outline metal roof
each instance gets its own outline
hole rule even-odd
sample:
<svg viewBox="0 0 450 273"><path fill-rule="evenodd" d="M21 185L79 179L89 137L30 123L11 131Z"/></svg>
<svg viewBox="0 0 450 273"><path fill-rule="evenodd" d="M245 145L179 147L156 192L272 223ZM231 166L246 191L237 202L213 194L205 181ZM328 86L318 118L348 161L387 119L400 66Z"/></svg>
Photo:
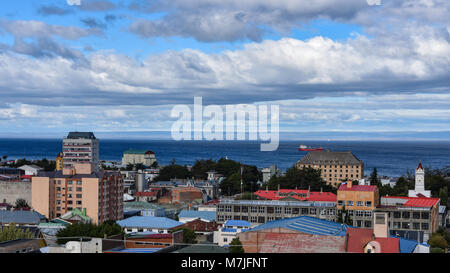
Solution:
<svg viewBox="0 0 450 273"><path fill-rule="evenodd" d="M38 225L45 217L39 213L35 211L24 211L18 210L12 211L4 210L0 210L0 223L6 223L27 224L34 224Z"/></svg>
<svg viewBox="0 0 450 273"><path fill-rule="evenodd" d="M300 216L298 217L281 219L281 220L270 221L264 224L255 227L244 232L256 231L274 228L284 228L315 235L336 236L345 236L348 226L343 224L312 217L308 216Z"/></svg>
<svg viewBox="0 0 450 273"><path fill-rule="evenodd" d="M233 226L250 227L251 225L251 223L247 221L241 220L227 220L224 224L224 226Z"/></svg>
<svg viewBox="0 0 450 273"><path fill-rule="evenodd" d="M164 229L168 229L184 224L182 223L165 217L143 216L136 216L115 222L118 224L122 227L126 227L131 228L131 227L140 228L149 228Z"/></svg>
<svg viewBox="0 0 450 273"><path fill-rule="evenodd" d="M186 210L182 210L179 215L179 218L184 218L182 217L191 218L197 218L204 219L210 221L215 221L216 219L216 211L202 211Z"/></svg>
<svg viewBox="0 0 450 273"><path fill-rule="evenodd" d="M308 153L308 154L298 161L298 163L303 164L341 164L362 164L362 161L357 158L351 151L342 152L320 151L312 151Z"/></svg>

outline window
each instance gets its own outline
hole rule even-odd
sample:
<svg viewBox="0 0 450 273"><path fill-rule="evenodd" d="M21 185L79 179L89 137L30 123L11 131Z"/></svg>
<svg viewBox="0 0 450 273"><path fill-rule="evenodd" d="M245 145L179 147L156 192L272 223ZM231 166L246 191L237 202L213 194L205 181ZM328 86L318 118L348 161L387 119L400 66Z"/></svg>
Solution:
<svg viewBox="0 0 450 273"><path fill-rule="evenodd" d="M342 200L338 200L338 206L343 206L344 205L344 201Z"/></svg>
<svg viewBox="0 0 450 273"><path fill-rule="evenodd" d="M358 210L356 210L356 216L358 217L362 217L364 215L364 211Z"/></svg>
<svg viewBox="0 0 450 273"><path fill-rule="evenodd" d="M302 207L301 212L303 215L307 215L309 212L308 208L303 208Z"/></svg>
<svg viewBox="0 0 450 273"><path fill-rule="evenodd" d="M385 224L385 218L383 214L375 214L375 218L376 224Z"/></svg>
<svg viewBox="0 0 450 273"><path fill-rule="evenodd" d="M242 215L241 220L248 221L248 216L243 216Z"/></svg>
<svg viewBox="0 0 450 273"><path fill-rule="evenodd" d="M427 212L422 212L422 219L429 219L429 213Z"/></svg>
<svg viewBox="0 0 450 273"><path fill-rule="evenodd" d="M239 218L242 218L238 215L233 216L233 219L236 220L242 220Z"/></svg>
<svg viewBox="0 0 450 273"><path fill-rule="evenodd" d="M275 211L277 214L281 214L282 208L281 207L277 207L276 206Z"/></svg>
<svg viewBox="0 0 450 273"><path fill-rule="evenodd" d="M410 217L410 212L402 212L402 218L407 219L411 218Z"/></svg>
<svg viewBox="0 0 450 273"><path fill-rule="evenodd" d="M299 214L299 208L293 208L292 210L292 214Z"/></svg>
<svg viewBox="0 0 450 273"><path fill-rule="evenodd" d="M218 220L219 222L223 222L224 220L224 216L222 215L218 215Z"/></svg>
<svg viewBox="0 0 450 273"><path fill-rule="evenodd" d="M371 207L372 206L372 202L370 201L366 201L365 203L366 207ZM353 178L353 175L352 176Z"/></svg>
<svg viewBox="0 0 450 273"><path fill-rule="evenodd" d="M68 187L67 189L68 191L72 191L72 187Z"/></svg>
<svg viewBox="0 0 450 273"><path fill-rule="evenodd" d="M422 230L428 230L429 228L429 227L428 223L422 223L421 226Z"/></svg>
<svg viewBox="0 0 450 273"><path fill-rule="evenodd" d="M410 229L410 223L408 222L402 222L402 229Z"/></svg>
<svg viewBox="0 0 450 273"><path fill-rule="evenodd" d="M219 212L223 212L224 210L224 206L218 206L218 210Z"/></svg>
<svg viewBox="0 0 450 273"><path fill-rule="evenodd" d="M76 194L76 198L82 198L82 194Z"/></svg>
<svg viewBox="0 0 450 273"><path fill-rule="evenodd" d="M225 212L231 212L231 206L226 206L225 208Z"/></svg>
<svg viewBox="0 0 450 273"><path fill-rule="evenodd" d="M347 201L347 206L353 206L353 201Z"/></svg>
<svg viewBox="0 0 450 273"><path fill-rule="evenodd" d="M419 230L420 228L420 223L416 222L413 222L413 229L415 230Z"/></svg>
<svg viewBox="0 0 450 273"><path fill-rule="evenodd" d="M370 221L364 221L364 227L366 228L370 228L372 226L372 222Z"/></svg>
<svg viewBox="0 0 450 273"><path fill-rule="evenodd" d="M393 214L394 218L400 218L401 213L399 212L394 212Z"/></svg>
<svg viewBox="0 0 450 273"><path fill-rule="evenodd" d="M418 212L414 212L412 213L413 219L420 219L420 213Z"/></svg>
<svg viewBox="0 0 450 273"><path fill-rule="evenodd" d="M256 213L257 211L257 207L252 206L251 208L250 206L250 212L252 213Z"/></svg>
<svg viewBox="0 0 450 273"><path fill-rule="evenodd" d="M289 207L285 207L285 214L291 214L291 208Z"/></svg>
<svg viewBox="0 0 450 273"><path fill-rule="evenodd" d="M241 208L240 206L234 206L233 211L236 212L240 212Z"/></svg>
<svg viewBox="0 0 450 273"><path fill-rule="evenodd" d="M267 213L271 214L272 213L274 212L274 207L267 207Z"/></svg>
<svg viewBox="0 0 450 273"><path fill-rule="evenodd" d="M76 184L78 185L82 185L82 181L77 181Z"/></svg>
<svg viewBox="0 0 450 273"><path fill-rule="evenodd" d="M82 201L76 201L77 206L78 205L81 205L82 203Z"/></svg>
<svg viewBox="0 0 450 273"><path fill-rule="evenodd" d="M241 208L242 212L243 212L247 213L248 211L248 207L246 206L242 206Z"/></svg>
<svg viewBox="0 0 450 273"><path fill-rule="evenodd" d="M316 209L314 208L310 208L310 214L316 214Z"/></svg>
<svg viewBox="0 0 450 273"><path fill-rule="evenodd" d="M268 219L268 221L273 221L275 218L273 216L269 216Z"/></svg>
<svg viewBox="0 0 450 273"><path fill-rule="evenodd" d="M261 206L259 208L259 213L265 213L265 207Z"/></svg>
<svg viewBox="0 0 450 273"><path fill-rule="evenodd" d="M226 237L224 237L223 240L223 242L228 242L228 238Z"/></svg>
<svg viewBox="0 0 450 273"><path fill-rule="evenodd" d="M372 211L365 211L364 214L365 217L372 217Z"/></svg>
<svg viewBox="0 0 450 273"><path fill-rule="evenodd" d="M68 184L71 185L73 184L73 181L68 181Z"/></svg>
<svg viewBox="0 0 450 273"><path fill-rule="evenodd" d="M258 217L258 223L265 223L265 217Z"/></svg>
<svg viewBox="0 0 450 273"><path fill-rule="evenodd" d="M357 201L356 204L357 206L362 207L363 205L363 201Z"/></svg>
<svg viewBox="0 0 450 273"><path fill-rule="evenodd" d="M250 220L252 223L256 223L257 221L257 217L255 216L251 216Z"/></svg>
<svg viewBox="0 0 450 273"><path fill-rule="evenodd" d="M80 187L76 187L76 191L81 192L82 190L82 188Z"/></svg>

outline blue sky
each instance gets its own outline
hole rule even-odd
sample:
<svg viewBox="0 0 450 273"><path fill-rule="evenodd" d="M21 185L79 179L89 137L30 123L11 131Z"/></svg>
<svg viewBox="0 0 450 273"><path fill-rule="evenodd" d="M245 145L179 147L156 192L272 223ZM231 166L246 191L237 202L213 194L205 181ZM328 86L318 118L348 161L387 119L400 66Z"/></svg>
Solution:
<svg viewBox="0 0 450 273"><path fill-rule="evenodd" d="M85 130L103 132L130 131L168 131L173 121L169 112L175 104L193 104L193 96L202 96L205 104L267 103L280 105L280 131L296 132L374 132L432 132L448 130L450 123L449 69L450 65L449 2L442 0L380 1L380 5L371 5L365 0L328 0L313 2L305 0L274 1L270 0L229 1L209 0L137 1L81 0L79 5L69 5L66 0L40 1L23 0L0 2L0 73L0 129L2 136L15 136L27 132L45 135L73 130Z"/></svg>

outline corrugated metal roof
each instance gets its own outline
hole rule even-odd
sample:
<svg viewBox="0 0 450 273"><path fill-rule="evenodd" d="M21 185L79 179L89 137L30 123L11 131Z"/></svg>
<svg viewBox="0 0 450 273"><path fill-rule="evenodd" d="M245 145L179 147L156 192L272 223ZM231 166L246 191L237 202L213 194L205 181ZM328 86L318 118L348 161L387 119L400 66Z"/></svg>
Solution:
<svg viewBox="0 0 450 273"><path fill-rule="evenodd" d="M320 151L311 151L305 156L300 160L299 159L298 163L303 164L353 164L351 165L358 164L363 164L351 151L342 152Z"/></svg>
<svg viewBox="0 0 450 273"><path fill-rule="evenodd" d="M402 205L405 207L432 207L437 204L440 200L439 198L418 197L413 197L397 196L384 196L381 198L397 199L408 200Z"/></svg>
<svg viewBox="0 0 450 273"><path fill-rule="evenodd" d="M247 221L241 220L227 220L224 225L225 226L235 226L250 227L251 225L251 223Z"/></svg>
<svg viewBox="0 0 450 273"><path fill-rule="evenodd" d="M20 211L18 210L14 211L0 210L0 223L6 223L27 224L34 224L38 225L39 224L41 220L45 219L45 217L39 213L35 211Z"/></svg>
<svg viewBox="0 0 450 273"><path fill-rule="evenodd" d="M184 218L182 217L191 218L197 218L204 219L208 221L215 221L216 219L216 211L202 211L186 210L182 210L179 215L179 218Z"/></svg>
<svg viewBox="0 0 450 273"><path fill-rule="evenodd" d="M182 223L165 217L143 216L135 216L123 220L117 221L117 225L118 224L122 227L127 227L132 228L130 227L141 228L147 228L164 229L168 229L184 224Z"/></svg>
<svg viewBox="0 0 450 273"><path fill-rule="evenodd" d="M366 191L371 192L376 191L377 187L378 186L372 185L352 185L352 187L350 188L347 187L347 183L341 183L340 187L339 187L338 191Z"/></svg>
<svg viewBox="0 0 450 273"><path fill-rule="evenodd" d="M318 235L339 236L345 236L346 232L348 226L338 223L330 221L320 219L308 216L298 216L300 217L287 218L279 220L271 221L248 230L245 232L254 231L275 228L285 228L302 232L310 234Z"/></svg>

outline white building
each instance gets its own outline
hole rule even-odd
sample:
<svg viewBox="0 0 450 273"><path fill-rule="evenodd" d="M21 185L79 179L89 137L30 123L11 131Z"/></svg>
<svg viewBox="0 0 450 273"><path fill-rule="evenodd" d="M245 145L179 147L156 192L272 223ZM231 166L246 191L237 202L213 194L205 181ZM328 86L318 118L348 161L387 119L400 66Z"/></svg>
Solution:
<svg viewBox="0 0 450 273"><path fill-rule="evenodd" d="M228 246L234 238L236 238L238 233L240 233L250 228L251 227L251 223L247 221L239 220L229 220L224 223L224 226L217 231L214 232L214 243L216 243L220 246Z"/></svg>
<svg viewBox="0 0 450 273"><path fill-rule="evenodd" d="M36 176L39 172L43 170L41 167L34 165L24 165L18 168L19 169L25 171L25 175L27 175Z"/></svg>
<svg viewBox="0 0 450 273"><path fill-rule="evenodd" d="M65 244L65 246L52 247L48 247L48 253L102 253L102 239L96 238L92 238L90 241L86 242L74 241L70 241Z"/></svg>
<svg viewBox="0 0 450 273"><path fill-rule="evenodd" d="M426 197L431 197L431 192L425 190L425 180L424 182L425 176L425 172L421 162L420 162L418 167L415 172L415 189L413 190L409 190L408 195L408 197L420 197L420 195L422 195Z"/></svg>

